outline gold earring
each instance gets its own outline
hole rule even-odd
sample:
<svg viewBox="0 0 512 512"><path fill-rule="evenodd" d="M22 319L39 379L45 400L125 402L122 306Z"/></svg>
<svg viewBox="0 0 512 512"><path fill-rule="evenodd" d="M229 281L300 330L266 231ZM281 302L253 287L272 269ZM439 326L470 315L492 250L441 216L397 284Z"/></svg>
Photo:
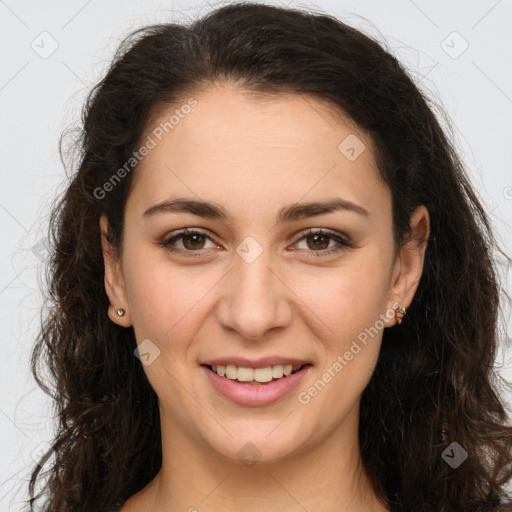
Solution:
<svg viewBox="0 0 512 512"><path fill-rule="evenodd" d="M400 323L401 325L402 320L406 313L406 308L402 305L400 304L395 310L395 318L399 325Z"/></svg>
<svg viewBox="0 0 512 512"><path fill-rule="evenodd" d="M121 317L122 316L124 315L125 311L124 309L119 308L117 311L117 315Z"/></svg>

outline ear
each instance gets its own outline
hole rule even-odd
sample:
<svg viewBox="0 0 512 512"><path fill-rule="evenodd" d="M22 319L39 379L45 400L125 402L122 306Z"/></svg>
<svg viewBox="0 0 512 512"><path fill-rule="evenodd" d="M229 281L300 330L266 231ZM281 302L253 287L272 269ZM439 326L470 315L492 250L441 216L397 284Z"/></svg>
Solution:
<svg viewBox="0 0 512 512"><path fill-rule="evenodd" d="M393 285L390 294L390 300L388 303L388 308L394 311L397 303L401 304L407 309L411 303L420 281L423 271L424 259L430 232L430 219L428 211L426 207L422 205L417 207L411 216L410 224L411 230L411 240L402 247L395 263L392 281ZM389 321L387 326L391 326L397 323L394 316Z"/></svg>
<svg viewBox="0 0 512 512"><path fill-rule="evenodd" d="M100 220L101 241L105 268L105 289L110 301L108 312L109 318L115 323L124 327L128 327L132 325L131 319L127 304L124 278L120 259L115 248L111 244L108 240L107 235L109 227L108 220L105 214L102 214ZM118 309L124 309L124 315L120 317L117 313Z"/></svg>

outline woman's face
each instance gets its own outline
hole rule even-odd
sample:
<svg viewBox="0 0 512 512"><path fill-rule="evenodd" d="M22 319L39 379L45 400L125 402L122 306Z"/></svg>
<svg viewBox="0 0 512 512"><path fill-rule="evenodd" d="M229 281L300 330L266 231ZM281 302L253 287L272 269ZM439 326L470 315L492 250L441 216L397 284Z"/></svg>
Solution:
<svg viewBox="0 0 512 512"><path fill-rule="evenodd" d="M354 444L360 397L371 376L378 358L383 327L395 325L394 308L397 302L409 306L421 274L423 250L403 251L401 260L393 253L391 192L378 175L370 138L346 119L342 122L331 106L305 94L255 97L235 87L216 85L196 95L197 104L187 101L166 110L147 130L143 140L148 150L135 171L125 214L122 267L107 257L106 287L111 301L110 318L121 326L133 326L147 376L159 399L164 431L186 438L228 459L278 460L311 448L336 432L347 449ZM212 374L205 364L230 365L246 368L229 375L247 379L274 380L270 383L253 385ZM307 364L292 377L278 378L280 366ZM428 231L428 216L423 208L414 215L415 226ZM170 130L161 127L178 109ZM120 306L128 311L122 318L114 313ZM253 374L249 369L266 368ZM177 236L186 228L190 234Z"/></svg>

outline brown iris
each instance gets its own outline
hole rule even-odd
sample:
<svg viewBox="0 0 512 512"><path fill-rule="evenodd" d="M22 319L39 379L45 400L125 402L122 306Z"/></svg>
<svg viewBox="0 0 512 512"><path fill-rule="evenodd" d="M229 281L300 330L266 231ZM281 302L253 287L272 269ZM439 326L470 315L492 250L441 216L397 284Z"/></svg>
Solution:
<svg viewBox="0 0 512 512"><path fill-rule="evenodd" d="M329 237L326 236L321 234L312 234L314 235L310 235L306 236L306 240L308 241L308 246L309 248L318 249L325 249L328 247L329 243ZM312 247L309 243L309 239L314 239L314 244ZM324 244L318 242L318 241L323 238L324 240Z"/></svg>
<svg viewBox="0 0 512 512"><path fill-rule="evenodd" d="M182 235L183 243L184 247L191 250L196 249L200 249L203 247L199 247L195 244L200 243L198 240L202 239L203 245L204 243L205 236L200 234L189 234L187 235ZM187 243L192 239L192 243L191 244Z"/></svg>

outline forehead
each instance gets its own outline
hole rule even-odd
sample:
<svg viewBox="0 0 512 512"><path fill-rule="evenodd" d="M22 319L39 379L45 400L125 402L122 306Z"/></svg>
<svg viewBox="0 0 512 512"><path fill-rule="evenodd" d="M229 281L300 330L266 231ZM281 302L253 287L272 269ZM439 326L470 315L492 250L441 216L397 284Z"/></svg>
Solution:
<svg viewBox="0 0 512 512"><path fill-rule="evenodd" d="M140 208L149 203L184 195L213 200L218 203L233 201L244 204L247 210L253 205L255 209L280 205L289 201L310 200L336 195L357 203L365 203L367 209L391 208L388 188L381 179L374 158L373 145L369 136L332 104L309 95L297 94L259 94L228 85L215 85L192 95L196 102L194 108L181 108L187 104L187 99L161 109L146 128L143 139L153 138L154 146L136 168L132 189L139 200Z"/></svg>

